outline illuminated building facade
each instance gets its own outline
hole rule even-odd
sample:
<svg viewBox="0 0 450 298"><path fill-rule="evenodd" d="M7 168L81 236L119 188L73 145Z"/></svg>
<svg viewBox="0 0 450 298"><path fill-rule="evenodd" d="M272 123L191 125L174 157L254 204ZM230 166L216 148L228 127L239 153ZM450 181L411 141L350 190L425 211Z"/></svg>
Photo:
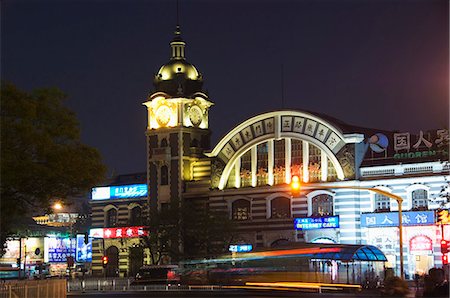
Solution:
<svg viewBox="0 0 450 298"><path fill-rule="evenodd" d="M448 156L448 130L443 129L414 135L406 132L400 133L351 126L329 116L301 111L285 110L264 113L249 119L236 126L210 151L208 110L213 104L202 90L203 78L196 68L185 60L185 45L178 27L170 47L172 52L170 61L161 67L154 80L155 89L144 104L148 113L147 127L149 204L154 208L164 208L171 204L179 204L181 200L195 200L205 202L211 210L227 211L230 218L238 223L237 240L235 244L250 245L254 248L273 247L289 241L335 243L372 244L381 248L389 259L387 266L399 270L399 233L395 220L398 208L395 200L359 188L378 188L402 197L405 272L408 276L442 264L439 249L441 230L435 223L434 210L441 207L450 208L441 191L448 192L449 171ZM289 185L293 175L310 186L293 198ZM324 185L355 187L355 189L320 189ZM450 238L450 231L448 227L444 231L446 240Z"/></svg>
<svg viewBox="0 0 450 298"><path fill-rule="evenodd" d="M93 188L91 199L91 206L92 226L90 230L89 236L92 240L92 275L113 277L118 276L134 276L142 265L146 263L146 252L140 246L140 237L146 234L144 227L144 219L147 213L147 185L146 173L137 173L139 174L120 175L114 178L111 182L104 186ZM108 260L108 265L104 268L102 262L103 256L107 256Z"/></svg>

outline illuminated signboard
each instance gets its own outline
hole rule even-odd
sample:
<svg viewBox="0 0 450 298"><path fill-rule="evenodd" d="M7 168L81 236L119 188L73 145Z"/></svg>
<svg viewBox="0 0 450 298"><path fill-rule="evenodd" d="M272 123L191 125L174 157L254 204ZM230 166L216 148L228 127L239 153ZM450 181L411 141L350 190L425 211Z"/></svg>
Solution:
<svg viewBox="0 0 450 298"><path fill-rule="evenodd" d="M96 238L102 238L106 239L113 238L136 238L142 236L147 236L149 232L145 230L144 227L140 226L136 226L134 227L109 228L95 228L90 230L89 237Z"/></svg>
<svg viewBox="0 0 450 298"><path fill-rule="evenodd" d="M88 237L88 242L86 245L85 240L85 236L83 235L77 235L76 242L76 261L79 262L92 262L92 238Z"/></svg>
<svg viewBox="0 0 450 298"><path fill-rule="evenodd" d="M239 244L237 245L230 245L229 247L229 251L232 252L247 252L252 251L253 246L250 244Z"/></svg>
<svg viewBox="0 0 450 298"><path fill-rule="evenodd" d="M118 199L131 198L143 197L147 196L147 184L134 184L132 185L115 186L101 187L97 187L92 189L92 200Z"/></svg>
<svg viewBox="0 0 450 298"><path fill-rule="evenodd" d="M330 216L332 217L304 218L295 218L294 221L295 229L298 230L309 230L316 229L335 228L339 228L339 216Z"/></svg>
<svg viewBox="0 0 450 298"><path fill-rule="evenodd" d="M75 257L76 247L76 243L75 239L63 238L46 237L44 241L44 261L54 263L63 263L67 262L67 256L71 256Z"/></svg>
<svg viewBox="0 0 450 298"><path fill-rule="evenodd" d="M369 213L361 215L361 227L391 227L398 226L398 212L389 212L387 213ZM402 213L402 223L404 226L423 225L434 225L435 221L434 215L434 211L410 211Z"/></svg>
<svg viewBox="0 0 450 298"><path fill-rule="evenodd" d="M415 251L432 250L433 246L432 245L432 240L428 237L423 235L419 235L412 238L411 237L410 244L410 251Z"/></svg>

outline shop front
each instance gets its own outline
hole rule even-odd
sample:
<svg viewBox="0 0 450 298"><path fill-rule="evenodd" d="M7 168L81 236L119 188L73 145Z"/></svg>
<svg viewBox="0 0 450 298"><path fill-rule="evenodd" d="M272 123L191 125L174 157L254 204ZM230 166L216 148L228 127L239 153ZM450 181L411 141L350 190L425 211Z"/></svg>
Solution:
<svg viewBox="0 0 450 298"><path fill-rule="evenodd" d="M403 213L403 241L405 278L412 279L415 273L421 275L425 273L431 268L442 265L439 251L440 249L441 231L440 227L435 224L435 218L434 211L407 211ZM388 260L386 263L386 268L393 268L398 275L400 265L399 252L399 243L398 212L390 212L388 213L374 213L362 214L361 219L361 226L366 232L366 238L367 244L374 245L384 252Z"/></svg>

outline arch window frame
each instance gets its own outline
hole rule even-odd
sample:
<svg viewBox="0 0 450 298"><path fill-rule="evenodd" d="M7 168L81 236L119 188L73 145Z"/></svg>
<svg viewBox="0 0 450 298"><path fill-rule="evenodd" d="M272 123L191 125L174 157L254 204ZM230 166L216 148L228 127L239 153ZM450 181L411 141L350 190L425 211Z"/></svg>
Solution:
<svg viewBox="0 0 450 298"><path fill-rule="evenodd" d="M277 196L269 200L269 204L268 213L270 213L269 218L272 219L288 219L292 218L292 208L291 199L290 197L282 196ZM284 206L284 208L274 206L274 204L278 204L281 206L280 202L281 200L289 203L288 204L287 210L283 211L281 210L286 208L286 206ZM280 209L277 212L276 209ZM287 211L287 213L284 212Z"/></svg>
<svg viewBox="0 0 450 298"><path fill-rule="evenodd" d="M117 227L119 224L118 211L118 207L117 207L113 205L109 205L104 208L104 226L107 227ZM111 217L110 213L114 211L115 212L114 221L114 223L111 223Z"/></svg>
<svg viewBox="0 0 450 298"><path fill-rule="evenodd" d="M133 203L135 204L130 204L128 207L129 211L128 218L128 222L130 226L138 226L142 225L142 213L143 209L141 205L139 204ZM139 219L136 223L136 221L133 217L133 210L137 210L135 209L139 208Z"/></svg>
<svg viewBox="0 0 450 298"><path fill-rule="evenodd" d="M169 185L169 170L167 165L165 164L163 164L160 168L160 184L161 186L165 185Z"/></svg>
<svg viewBox="0 0 450 298"><path fill-rule="evenodd" d="M332 210L332 214L329 215L332 216L333 216L335 212L334 199L335 193L331 192L332 191L320 190L310 191L306 196L307 198L308 212L308 216L313 216L313 199L318 196L325 195L329 195L327 196L331 197Z"/></svg>
<svg viewBox="0 0 450 298"><path fill-rule="evenodd" d="M231 202L231 218L232 220L241 221L251 220L251 202L249 199L243 198L237 198ZM237 206L237 204L240 204L240 202L242 206ZM244 203L245 201L245 205L244 207ZM248 210L243 210L246 209ZM245 215L246 212L246 217Z"/></svg>
<svg viewBox="0 0 450 298"><path fill-rule="evenodd" d="M407 208L410 210L429 210L430 186L429 188L427 185L421 184L412 184L406 188L407 200ZM417 190L421 190L425 192L426 192L425 204L425 208L415 208L414 203L414 192L419 191Z"/></svg>

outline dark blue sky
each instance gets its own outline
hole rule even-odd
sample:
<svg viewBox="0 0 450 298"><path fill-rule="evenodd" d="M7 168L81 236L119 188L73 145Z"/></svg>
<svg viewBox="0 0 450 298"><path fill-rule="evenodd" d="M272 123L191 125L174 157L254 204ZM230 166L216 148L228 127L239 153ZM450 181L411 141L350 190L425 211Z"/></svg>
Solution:
<svg viewBox="0 0 450 298"><path fill-rule="evenodd" d="M353 125L414 132L448 126L449 118L449 14L448 1L366 1L362 0L348 1L186 1L180 0L180 20L183 37L187 43L186 58L202 72L211 100L216 103L210 114L210 125L213 132L213 145L238 123L256 114L281 108L281 65L284 65L284 89L285 107L325 113ZM1 50L2 79L10 81L23 89L57 86L69 95L68 106L76 112L80 120L83 141L99 149L111 171L122 174L146 170L145 138L146 110L142 103L152 88L152 76L169 58L169 45L176 23L176 0L144 1L129 0L105 1L37 1L3 0L1 8L2 31Z"/></svg>

